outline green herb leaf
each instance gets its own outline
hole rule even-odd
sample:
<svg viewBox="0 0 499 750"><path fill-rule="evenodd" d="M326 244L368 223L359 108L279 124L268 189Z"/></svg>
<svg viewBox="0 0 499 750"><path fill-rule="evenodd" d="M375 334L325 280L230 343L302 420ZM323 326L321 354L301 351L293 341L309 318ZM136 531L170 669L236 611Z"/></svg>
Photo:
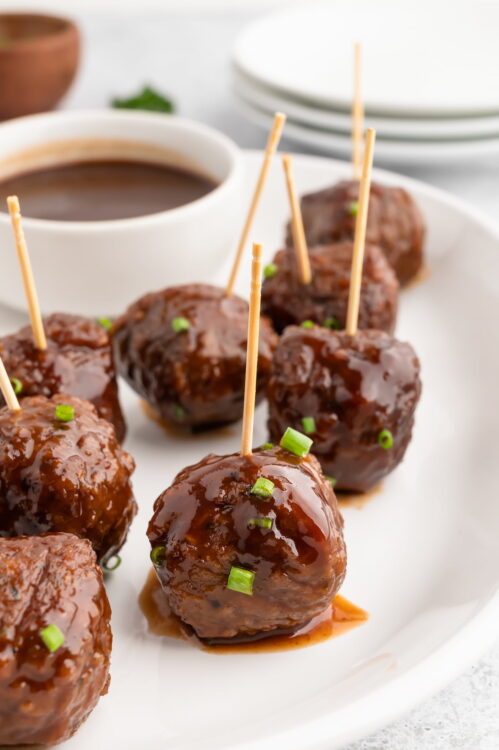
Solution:
<svg viewBox="0 0 499 750"><path fill-rule="evenodd" d="M160 545L153 548L150 553L150 557L151 561L155 567L161 566L164 560L165 555L166 551L166 547L164 545Z"/></svg>
<svg viewBox="0 0 499 750"><path fill-rule="evenodd" d="M166 113L170 114L174 112L174 106L171 100L170 100L149 86L145 86L140 93L127 99L113 99L112 104L113 108L154 111Z"/></svg>
<svg viewBox="0 0 499 750"><path fill-rule="evenodd" d="M313 328L315 324L313 321L309 320L304 320L300 325L301 327L305 329L309 329Z"/></svg>
<svg viewBox="0 0 499 750"><path fill-rule="evenodd" d="M262 444L260 447L261 450L268 450L272 448L273 448L273 443L269 442Z"/></svg>
<svg viewBox="0 0 499 750"><path fill-rule="evenodd" d="M190 324L188 320L184 317L175 317L172 321L171 325L174 332L178 333L189 330Z"/></svg>
<svg viewBox="0 0 499 750"><path fill-rule="evenodd" d="M112 329L113 325L112 321L108 318L104 317L101 317L97 318L97 322L107 331L109 331Z"/></svg>
<svg viewBox="0 0 499 750"><path fill-rule="evenodd" d="M337 482L336 478L333 477L329 475L325 475L325 477L331 484L333 488L334 488Z"/></svg>
<svg viewBox="0 0 499 750"><path fill-rule="evenodd" d="M122 562L122 558L116 554L117 555L112 555L109 559L103 562L103 566L106 571L110 572L116 570L120 566Z"/></svg>
<svg viewBox="0 0 499 750"><path fill-rule="evenodd" d="M350 216L356 217L358 213L358 201L353 201L349 204L348 208L348 212Z"/></svg>
<svg viewBox="0 0 499 750"><path fill-rule="evenodd" d="M394 441L393 435L391 431L386 428L379 433L377 437L377 441L384 450L388 450L392 448Z"/></svg>
<svg viewBox="0 0 499 750"><path fill-rule="evenodd" d="M265 278L270 278L274 276L278 271L278 266L274 263L270 263L264 267L263 274Z"/></svg>
<svg viewBox="0 0 499 750"><path fill-rule="evenodd" d="M328 317L323 323L323 327L329 328L333 330L338 330L340 329L340 325L338 320L334 317Z"/></svg>
<svg viewBox="0 0 499 750"><path fill-rule="evenodd" d="M304 432L308 435L316 432L316 425L314 417L303 417L301 420Z"/></svg>
<svg viewBox="0 0 499 750"><path fill-rule="evenodd" d="M18 395L22 392L23 388L23 386L22 381L15 377L10 377L10 381L13 387L13 389L16 395Z"/></svg>

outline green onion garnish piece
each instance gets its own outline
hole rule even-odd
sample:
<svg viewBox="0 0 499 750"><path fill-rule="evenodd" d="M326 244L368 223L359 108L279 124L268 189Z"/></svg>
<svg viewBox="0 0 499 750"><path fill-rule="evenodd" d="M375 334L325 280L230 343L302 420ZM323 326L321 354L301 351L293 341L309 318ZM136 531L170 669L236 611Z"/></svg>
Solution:
<svg viewBox="0 0 499 750"><path fill-rule="evenodd" d="M105 317L99 317L98 319L97 317L97 322L107 331L111 330L113 326L113 323L109 318Z"/></svg>
<svg viewBox="0 0 499 750"><path fill-rule="evenodd" d="M338 320L334 317L329 317L324 321L323 326L327 328L329 328L333 330L338 330L340 329L340 325Z"/></svg>
<svg viewBox="0 0 499 750"><path fill-rule="evenodd" d="M302 328L306 329L310 329L314 327L315 323L313 321L309 320L305 320L300 324Z"/></svg>
<svg viewBox="0 0 499 750"><path fill-rule="evenodd" d="M273 448L273 443L269 442L266 442L268 443L264 443L261 447L261 450L268 450L272 448Z"/></svg>
<svg viewBox="0 0 499 750"><path fill-rule="evenodd" d="M275 487L274 483L270 480L263 477L259 477L254 484L251 489L251 494L258 495L262 497L271 497Z"/></svg>
<svg viewBox="0 0 499 750"><path fill-rule="evenodd" d="M274 276L278 271L278 266L274 263L270 263L264 267L263 273L265 278L270 278Z"/></svg>
<svg viewBox="0 0 499 750"><path fill-rule="evenodd" d="M74 418L74 407L64 404L58 404L55 409L55 418L59 421L66 422L71 422Z"/></svg>
<svg viewBox="0 0 499 750"><path fill-rule="evenodd" d="M166 551L166 547L164 545L160 545L153 548L150 553L150 557L151 561L155 567L161 566L164 560L165 555Z"/></svg>
<svg viewBox="0 0 499 750"><path fill-rule="evenodd" d="M349 204L348 209L348 211L349 215L353 216L357 216L358 212L358 201L353 201Z"/></svg>
<svg viewBox="0 0 499 750"><path fill-rule="evenodd" d="M388 450L392 448L394 441L393 435L391 431L387 429L383 429L377 436L377 441L384 450Z"/></svg>
<svg viewBox="0 0 499 750"><path fill-rule="evenodd" d="M177 317L172 320L171 326L172 325L173 332L178 333L189 330L190 324L188 320L184 317Z"/></svg>
<svg viewBox="0 0 499 750"><path fill-rule="evenodd" d="M110 572L115 570L121 565L122 559L119 555L113 555L107 560L102 564L105 570Z"/></svg>
<svg viewBox="0 0 499 750"><path fill-rule="evenodd" d="M64 644L65 638L63 634L57 625L52 624L39 631L39 635L47 649L51 652L55 652Z"/></svg>
<svg viewBox="0 0 499 750"><path fill-rule="evenodd" d="M314 417L303 417L301 420L304 432L308 435L316 432L316 425Z"/></svg>
<svg viewBox="0 0 499 750"><path fill-rule="evenodd" d="M272 518L268 517L255 517L248 520L248 527L251 528L259 527L260 528L268 529L272 528L272 524L273 522Z"/></svg>
<svg viewBox="0 0 499 750"><path fill-rule="evenodd" d="M174 415L177 420L181 421L185 418L186 414L185 410L181 405L177 404L173 404L173 409Z"/></svg>
<svg viewBox="0 0 499 750"><path fill-rule="evenodd" d="M292 428L288 426L280 442L280 446L284 449L300 457L306 457L313 443L312 439Z"/></svg>
<svg viewBox="0 0 499 750"><path fill-rule="evenodd" d="M325 475L325 477L331 484L333 488L334 488L337 482L337 479L329 475Z"/></svg>
<svg viewBox="0 0 499 750"><path fill-rule="evenodd" d="M18 395L22 392L23 388L23 384L22 383L19 379L15 377L10 377L10 381L13 387L13 389L16 395Z"/></svg>
<svg viewBox="0 0 499 750"><path fill-rule="evenodd" d="M248 570L233 566L230 571L226 585L228 589L249 595L253 595L253 585L255 574L253 571Z"/></svg>

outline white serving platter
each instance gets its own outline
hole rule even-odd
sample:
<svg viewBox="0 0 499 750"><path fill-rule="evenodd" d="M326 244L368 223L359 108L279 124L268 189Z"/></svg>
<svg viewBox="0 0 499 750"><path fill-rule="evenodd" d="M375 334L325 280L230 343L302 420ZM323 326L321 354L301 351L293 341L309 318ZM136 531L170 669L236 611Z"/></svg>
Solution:
<svg viewBox="0 0 499 750"><path fill-rule="evenodd" d="M353 43L359 40L363 46L363 87L366 109L369 113L400 117L460 117L499 113L499 48L497 44L497 30L499 26L499 4L490 0L457 0L453 3L430 0L408 3L397 0L308 0L275 12L249 24L237 38L232 57L239 69L263 84L314 104L348 110L351 104Z"/></svg>
<svg viewBox="0 0 499 750"><path fill-rule="evenodd" d="M136 601L150 569L145 531L155 497L171 482L177 470L211 452L225 453L239 450L239 425L194 439L174 439L146 417L132 391L122 386L123 403L130 428L126 446L136 458L135 488L140 510L122 554L124 563L106 579L113 610L114 645L110 691L72 741L59 746L65 750L142 750L150 747L176 750L333 750L391 721L444 685L474 660L496 639L499 616L499 503L497 499L499 431L498 351L494 331L499 315L499 231L463 203L421 183L378 170L376 179L406 186L416 196L428 223L428 279L402 293L397 336L411 341L421 358L424 389L413 439L404 462L365 506L344 508L349 567L342 594L371 613L369 621L351 632L312 647L288 652L207 654L184 642L151 635ZM264 243L268 260L280 243L288 211L282 172L275 160L251 237ZM350 165L322 158L295 156L296 181L300 192L322 187L350 173ZM262 154L247 153L247 194L253 186ZM1 312L1 332L14 330L23 320L19 313ZM258 408L254 443L265 441L265 406ZM237 288L245 294L250 258L247 254ZM227 269L219 269L218 280L225 278ZM169 284L158 277L158 286Z"/></svg>

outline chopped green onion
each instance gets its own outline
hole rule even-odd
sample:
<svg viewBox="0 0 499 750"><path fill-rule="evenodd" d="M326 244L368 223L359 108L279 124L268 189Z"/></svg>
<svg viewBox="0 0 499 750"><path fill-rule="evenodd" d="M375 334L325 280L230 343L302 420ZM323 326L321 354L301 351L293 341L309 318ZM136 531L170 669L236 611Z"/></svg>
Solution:
<svg viewBox="0 0 499 750"><path fill-rule="evenodd" d="M249 595L253 595L253 585L255 574L253 571L248 570L233 566L230 571L226 585L228 589Z"/></svg>
<svg viewBox="0 0 499 750"><path fill-rule="evenodd" d="M185 418L186 414L185 410L181 405L177 404L173 404L173 409L174 415L177 420L181 421Z"/></svg>
<svg viewBox="0 0 499 750"><path fill-rule="evenodd" d="M58 404L55 409L55 418L59 421L66 422L71 422L74 418L74 407L64 404Z"/></svg>
<svg viewBox="0 0 499 750"><path fill-rule="evenodd" d="M329 317L324 321L323 326L327 328L329 328L333 330L338 330L340 329L340 325L338 320L334 317Z"/></svg>
<svg viewBox="0 0 499 750"><path fill-rule="evenodd" d="M383 429L377 436L377 441L384 450L388 450L392 448L394 441L393 435L391 431L387 429Z"/></svg>
<svg viewBox="0 0 499 750"><path fill-rule="evenodd" d="M113 323L109 318L105 317L98 317L97 321L106 331L110 331L113 327Z"/></svg>
<svg viewBox="0 0 499 750"><path fill-rule="evenodd" d="M160 567L163 563L166 551L166 547L164 545L160 545L153 548L150 553L150 557L151 561L155 567Z"/></svg>
<svg viewBox="0 0 499 750"><path fill-rule="evenodd" d="M316 425L314 417L303 417L301 420L303 428L305 434L312 434L316 432Z"/></svg>
<svg viewBox="0 0 499 750"><path fill-rule="evenodd" d="M47 649L51 652L55 652L64 644L65 638L63 634L57 625L52 624L39 631L39 635Z"/></svg>
<svg viewBox="0 0 499 750"><path fill-rule="evenodd" d="M280 446L284 449L300 457L306 457L313 443L313 440L294 429L288 426L280 442Z"/></svg>
<svg viewBox="0 0 499 750"><path fill-rule="evenodd" d="M184 317L177 317L172 320L171 326L175 333L178 333L189 330L190 324L188 320Z"/></svg>
<svg viewBox="0 0 499 750"><path fill-rule="evenodd" d="M274 276L278 271L278 266L274 263L270 263L264 267L263 273L265 278L270 278Z"/></svg>
<svg viewBox="0 0 499 750"><path fill-rule="evenodd" d="M273 443L269 442L266 442L268 443L264 443L261 447L261 450L268 450L272 448L273 448Z"/></svg>
<svg viewBox="0 0 499 750"><path fill-rule="evenodd" d="M10 381L13 387L13 389L16 395L18 395L22 392L23 388L23 386L22 381L15 377L10 377Z"/></svg>
<svg viewBox="0 0 499 750"><path fill-rule="evenodd" d="M349 204L348 209L348 211L349 215L353 216L357 216L358 212L358 201L353 201Z"/></svg>
<svg viewBox="0 0 499 750"><path fill-rule="evenodd" d="M305 320L300 324L302 328L309 329L313 328L315 324L313 321L309 320Z"/></svg>
<svg viewBox="0 0 499 750"><path fill-rule="evenodd" d="M334 488L337 482L337 479L329 475L325 475L325 477L331 484L333 488Z"/></svg>
<svg viewBox="0 0 499 750"><path fill-rule="evenodd" d="M258 495L264 497L271 497L275 487L274 483L270 480L263 477L259 477L254 484L251 489L251 494Z"/></svg>
<svg viewBox="0 0 499 750"><path fill-rule="evenodd" d="M273 522L272 518L268 517L255 517L249 519L248 523L248 527L253 528L258 527L268 529L272 528L272 524Z"/></svg>
<svg viewBox="0 0 499 750"><path fill-rule="evenodd" d="M119 555L114 555L104 562L103 561L103 566L105 570L110 572L115 570L121 565L122 559Z"/></svg>

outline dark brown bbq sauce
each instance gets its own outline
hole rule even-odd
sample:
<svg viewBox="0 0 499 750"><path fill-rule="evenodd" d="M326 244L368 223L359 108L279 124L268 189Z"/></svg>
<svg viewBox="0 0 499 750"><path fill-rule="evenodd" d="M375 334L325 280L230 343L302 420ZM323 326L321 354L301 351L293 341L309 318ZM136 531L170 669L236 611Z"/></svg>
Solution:
<svg viewBox="0 0 499 750"><path fill-rule="evenodd" d="M23 213L27 217L32 218L65 221L94 221L124 219L152 214L175 208L197 200L213 190L218 185L207 176L168 165L122 160L104 161L91 161L62 165L15 175L0 181L0 200L5 204L6 196L15 194L21 196Z"/></svg>
<svg viewBox="0 0 499 750"><path fill-rule="evenodd" d="M147 621L149 632L155 635L184 639L203 650L215 653L256 652L265 652L290 650L316 644L332 637L336 637L360 625L368 619L368 613L338 594L325 612L294 632L279 632L272 636L257 635L253 640L223 639L208 642L198 638L171 610L156 575L155 570L151 569L139 597L139 606Z"/></svg>

